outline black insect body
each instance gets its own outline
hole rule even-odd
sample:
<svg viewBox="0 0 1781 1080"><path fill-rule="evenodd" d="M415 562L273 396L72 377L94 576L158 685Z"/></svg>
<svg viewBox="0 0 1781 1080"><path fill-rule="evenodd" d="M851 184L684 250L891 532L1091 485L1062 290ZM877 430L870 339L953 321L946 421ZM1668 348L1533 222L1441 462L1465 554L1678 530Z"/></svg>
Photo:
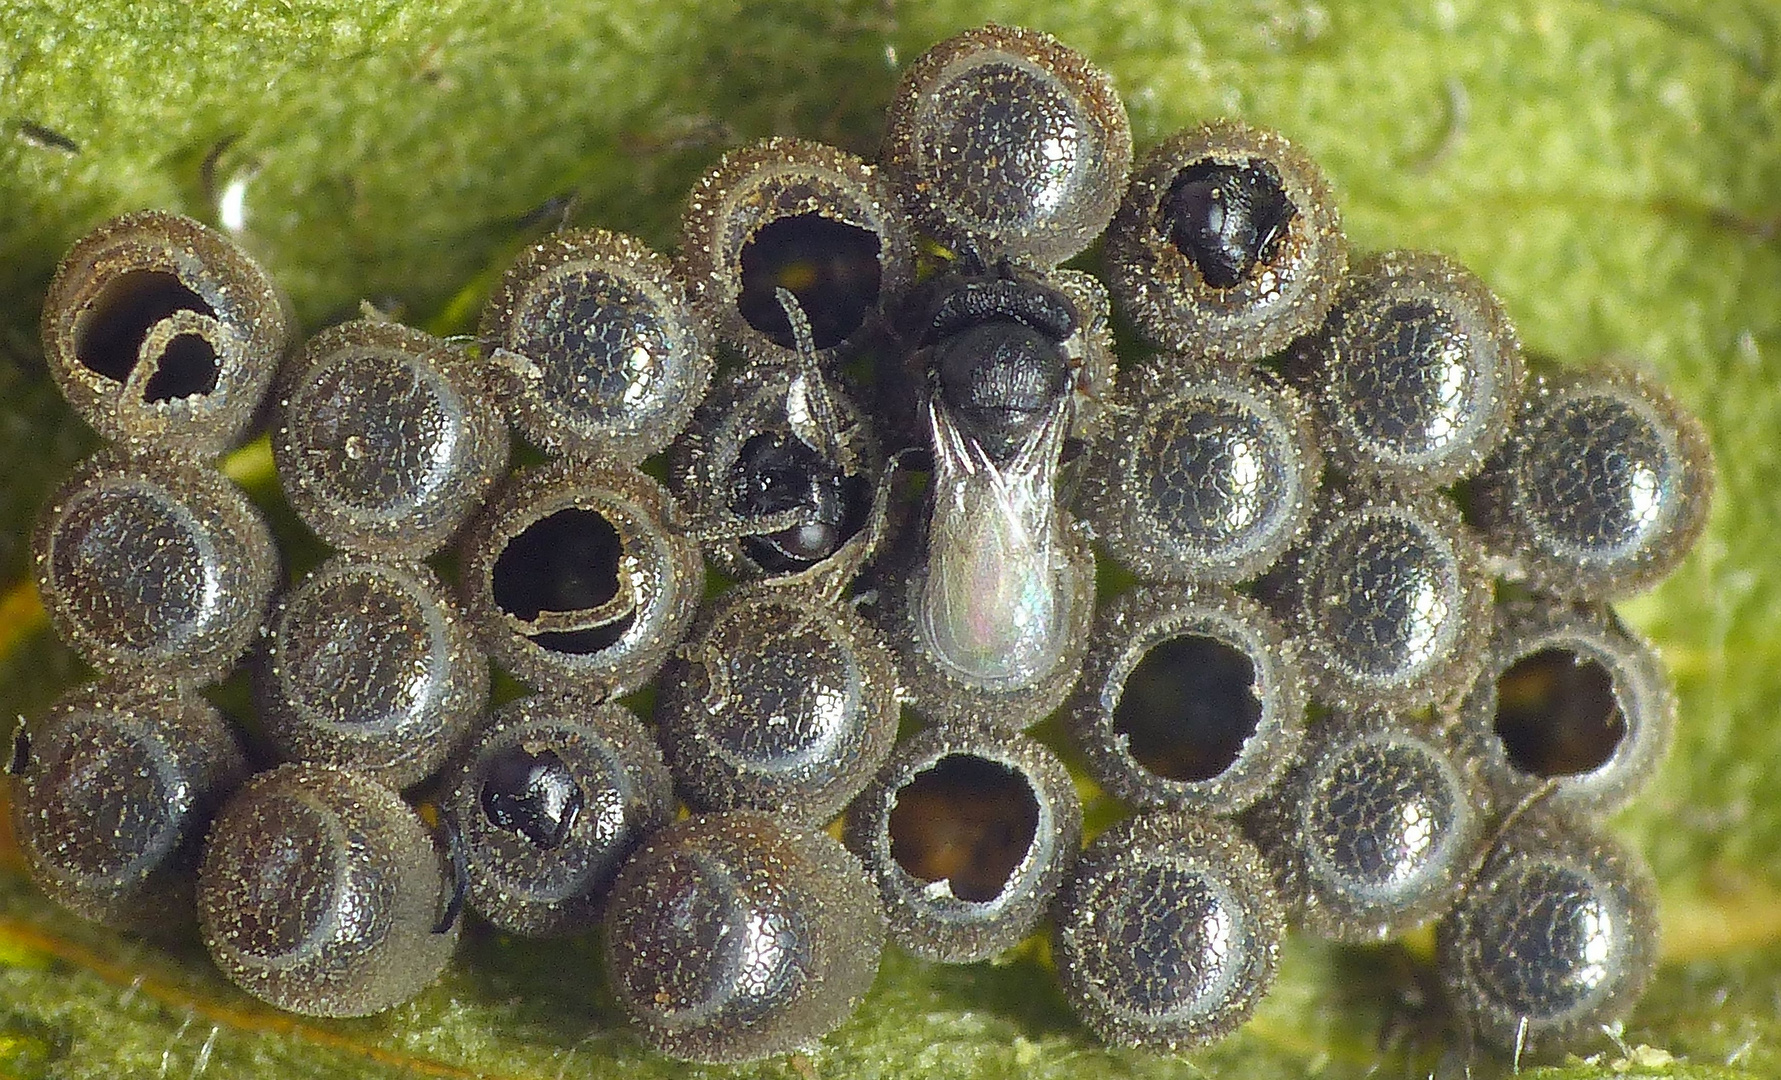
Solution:
<svg viewBox="0 0 1781 1080"><path fill-rule="evenodd" d="M988 695L987 708L1013 708L1023 727L1054 707L1067 690L1086 637L1091 572L1056 495L1060 456L1072 417L1070 341L1082 323L1071 298L1042 281L1006 266L990 273L958 273L936 281L923 308L913 361L925 368L929 389L924 408L935 462L924 562L909 584L906 633L913 636L915 695L923 707L982 713L973 695Z"/></svg>
<svg viewBox="0 0 1781 1080"><path fill-rule="evenodd" d="M618 869L647 835L674 819L673 782L649 731L621 704L568 694L528 696L506 704L489 715L487 727L447 775L442 812L450 812L463 855L466 899L475 912L504 931L530 937L553 937L585 932L599 920Z"/></svg>
<svg viewBox="0 0 1781 1080"><path fill-rule="evenodd" d="M1347 270L1347 248L1332 192L1317 165L1277 134L1230 121L1217 121L1175 135L1154 147L1137 168L1122 203L1107 232L1104 256L1109 286L1144 336L1176 353L1219 360L1254 361L1274 353L1319 325L1342 285Z"/></svg>
<svg viewBox="0 0 1781 1080"><path fill-rule="evenodd" d="M497 826L520 833L538 847L549 849L560 845L580 814L585 798L563 758L547 748L533 754L520 745L492 757L484 765L484 780L479 793L479 802L485 815Z"/></svg>
<svg viewBox="0 0 1781 1080"><path fill-rule="evenodd" d="M1169 237L1180 252L1192 260L1208 284L1216 288L1230 288L1250 275L1256 265L1273 257L1285 227L1297 212L1284 191L1277 171L1264 161L1250 160L1240 165L1204 162L1186 168L1177 175L1161 205Z"/></svg>
<svg viewBox="0 0 1781 1080"><path fill-rule="evenodd" d="M734 486L728 509L744 521L773 519L776 515L798 514L803 520L776 531L746 535L739 539L747 555L770 573L794 573L811 568L834 553L862 527L871 503L871 492L864 476L848 474L795 434L762 432L744 442L737 457Z"/></svg>

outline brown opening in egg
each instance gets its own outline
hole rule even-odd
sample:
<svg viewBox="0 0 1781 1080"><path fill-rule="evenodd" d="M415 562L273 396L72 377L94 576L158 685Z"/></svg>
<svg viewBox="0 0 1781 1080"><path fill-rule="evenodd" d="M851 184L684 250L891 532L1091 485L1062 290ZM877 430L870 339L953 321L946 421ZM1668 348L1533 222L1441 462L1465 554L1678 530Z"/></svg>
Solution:
<svg viewBox="0 0 1781 1080"><path fill-rule="evenodd" d="M747 324L785 348L796 346L790 323L776 296L778 287L793 292L810 323L815 348L829 349L854 335L878 301L881 282L880 239L876 232L814 213L806 213L776 219L756 231L740 252L741 290L737 305Z"/></svg>
<svg viewBox="0 0 1781 1080"><path fill-rule="evenodd" d="M504 613L527 625L527 636L541 647L558 652L585 654L608 648L622 638L634 621L636 599L622 573L623 538L607 518L595 510L567 507L538 520L510 540L496 560L491 573L494 600Z"/></svg>
<svg viewBox="0 0 1781 1080"><path fill-rule="evenodd" d="M121 273L104 284L77 319L75 326L75 354L80 363L99 375L121 383L127 380L138 361L143 342L154 325L183 310L215 318L215 309L172 272L157 270L135 270ZM150 381L149 401L160 401L215 389L214 351L210 358L211 372L206 376L188 361L199 359L189 345L181 345L183 354L175 365L176 374L163 381L159 370ZM189 336L181 334L173 340L177 344ZM164 391L166 397L151 396ZM208 377L209 386L200 386Z"/></svg>
<svg viewBox="0 0 1781 1080"><path fill-rule="evenodd" d="M1154 644L1127 677L1112 715L1114 731L1128 740L1128 752L1143 768L1170 781L1195 782L1215 779L1236 762L1246 741L1256 732L1262 713L1262 702L1256 697L1254 665L1246 654L1226 642L1207 636L1185 635Z"/></svg>
<svg viewBox="0 0 1781 1080"><path fill-rule="evenodd" d="M1603 766L1613 755L1627 733L1627 723L1616 696L1611 675L1601 664L1563 648L1549 648L1529 655L1509 667L1497 680L1497 707L1494 727L1512 762L1518 769L1543 778L1582 774Z"/></svg>
<svg viewBox="0 0 1781 1080"><path fill-rule="evenodd" d="M1036 840L1040 807L1029 781L1017 771L1001 763L966 754L950 754L917 775L898 791L889 818L891 857L908 873L924 882L948 881L954 895L965 901L984 902L1000 897Z"/></svg>

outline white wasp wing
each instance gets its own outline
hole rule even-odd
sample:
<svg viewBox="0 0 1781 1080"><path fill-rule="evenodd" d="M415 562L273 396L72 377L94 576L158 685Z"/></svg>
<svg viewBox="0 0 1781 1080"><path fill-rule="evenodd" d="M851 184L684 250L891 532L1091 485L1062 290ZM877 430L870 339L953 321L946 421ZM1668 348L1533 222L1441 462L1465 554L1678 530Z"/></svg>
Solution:
<svg viewBox="0 0 1781 1080"><path fill-rule="evenodd" d="M1054 494L1058 461L1068 423L1068 400L1061 401L1006 462L997 462L959 425L944 402L929 400L928 415L936 458L927 551L927 572L917 599L916 626L929 651L957 676L989 689L1018 689L1035 684L1051 672L1063 650L1070 592L1057 586L1062 539Z"/></svg>

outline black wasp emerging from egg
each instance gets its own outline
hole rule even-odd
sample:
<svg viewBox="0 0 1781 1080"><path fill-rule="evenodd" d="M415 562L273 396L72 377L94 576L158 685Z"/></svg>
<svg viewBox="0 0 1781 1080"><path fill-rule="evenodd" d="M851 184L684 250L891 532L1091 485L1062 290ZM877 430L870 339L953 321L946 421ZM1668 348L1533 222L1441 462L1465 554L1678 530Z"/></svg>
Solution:
<svg viewBox="0 0 1781 1080"><path fill-rule="evenodd" d="M1058 582L1058 567L1068 561L1055 481L1072 414L1073 368L1065 345L1078 331L1081 317L1066 294L1005 263L990 270L971 258L963 268L935 280L916 309L913 359L928 382L924 413L935 461L923 580L913 600L914 625L921 647L949 673L977 689L1020 691L1041 682L1056 668L1067 644L1074 590Z"/></svg>

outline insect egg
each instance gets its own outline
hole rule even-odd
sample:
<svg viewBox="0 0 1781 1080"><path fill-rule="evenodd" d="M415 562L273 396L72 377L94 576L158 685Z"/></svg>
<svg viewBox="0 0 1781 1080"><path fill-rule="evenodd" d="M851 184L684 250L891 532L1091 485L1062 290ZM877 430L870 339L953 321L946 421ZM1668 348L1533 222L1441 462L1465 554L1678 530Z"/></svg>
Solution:
<svg viewBox="0 0 1781 1080"><path fill-rule="evenodd" d="M1044 746L1023 736L963 723L943 722L923 730L899 746L879 776L849 808L844 840L866 865L883 899L893 940L911 953L941 962L964 963L988 959L1017 944L1037 927L1075 858L1081 831L1081 808L1067 770Z"/></svg>
<svg viewBox="0 0 1781 1080"><path fill-rule="evenodd" d="M1049 35L1027 29L987 25L960 33L930 48L906 70L891 102L880 160L906 202L916 225L956 251L975 251L989 260L1005 256L1035 267L1053 267L1083 250L1103 231L1116 206L1131 163L1131 137L1125 108L1107 75Z"/></svg>
<svg viewBox="0 0 1781 1080"><path fill-rule="evenodd" d="M669 261L631 237L598 229L558 234L526 250L507 271L486 307L480 329L486 359L511 420L525 437L544 450L595 460L634 463L666 446L686 425L706 391L712 365L710 329L693 308Z"/></svg>
<svg viewBox="0 0 1781 1080"><path fill-rule="evenodd" d="M1443 914L1454 902L1482 855L1491 804L1473 764L1457 747L1449 732L1413 718L1381 710L1329 714L1310 728L1299 763L1280 786L1249 812L1244 827L1276 871L1276 884L1294 925L1326 939L1359 943L1396 937Z"/></svg>
<svg viewBox="0 0 1781 1080"><path fill-rule="evenodd" d="M322 539L338 547L384 556L423 558L448 539L481 504L507 465L507 428L462 353L430 335L393 323L359 320L328 329L311 339L287 366L279 381L280 412L273 434L273 453L283 488L294 509Z"/></svg>
<svg viewBox="0 0 1781 1080"><path fill-rule="evenodd" d="M447 778L448 800L465 846L469 906L501 929L527 936L556 936L584 932L597 922L618 869L645 837L674 818L672 781L652 738L632 714L615 702L595 703L573 696L525 697L494 711L487 727Z"/></svg>
<svg viewBox="0 0 1781 1080"><path fill-rule="evenodd" d="M1451 504L1441 496L1399 492L1385 486L1365 496L1352 492L1333 492L1283 577L1293 582L1279 595L1299 638L1318 695L1330 703L1378 704L1412 708L1439 700L1466 686L1482 661L1482 643L1488 632L1490 593L1477 546Z"/></svg>
<svg viewBox="0 0 1781 1080"><path fill-rule="evenodd" d="M1258 369L1217 367L1184 376L1149 368L1115 422L1112 437L1100 446L1084 492L1098 533L1116 559L1147 581L1244 581L1269 568L1308 525L1323 465L1309 411L1295 393Z"/></svg>
<svg viewBox="0 0 1781 1080"><path fill-rule="evenodd" d="M42 333L49 369L75 411L105 438L204 455L221 452L237 441L253 421L288 341L289 325L282 300L264 269L223 235L187 217L144 210L108 221L75 243L60 266L43 303Z"/></svg>
<svg viewBox="0 0 1781 1080"><path fill-rule="evenodd" d="M21 728L13 747L11 809L13 831L32 877L51 898L83 917L118 928L144 929L189 923L202 839L216 810L250 770L228 726L214 708L197 695L156 686L100 682L65 694L42 721Z"/></svg>
<svg viewBox="0 0 1781 1080"><path fill-rule="evenodd" d="M1138 806L1170 806L1220 814L1234 814L1251 804L1293 764L1303 732L1306 693L1296 650L1281 627L1255 602L1217 586L1192 589L1160 585L1130 591L1098 614L1089 656L1069 714L1069 726L1095 778L1120 799Z"/></svg>
<svg viewBox="0 0 1781 1080"><path fill-rule="evenodd" d="M1550 798L1580 812L1607 814L1626 806L1651 777L1669 749L1675 721L1675 703L1667 671L1651 647L1627 629L1604 608L1535 599L1499 606L1485 664L1460 711L1472 752L1482 764L1485 776L1505 801L1551 788Z"/></svg>
<svg viewBox="0 0 1781 1080"><path fill-rule="evenodd" d="M727 593L702 617L665 669L654 715L664 751L690 805L709 810L751 808L773 812L787 820L814 828L833 818L879 769L895 741L898 716L894 668L888 649L854 612L800 589L759 584Z"/></svg>
<svg viewBox="0 0 1781 1080"><path fill-rule="evenodd" d="M1247 1021L1276 975L1284 920L1263 862L1252 846L1226 821L1179 812L1152 812L1117 823L1089 845L1058 899L1054 954L1067 999L1083 1020L1105 1043L1168 1051L1192 1050L1225 1037Z"/></svg>
<svg viewBox="0 0 1781 1080"><path fill-rule="evenodd" d="M265 654L257 682L260 716L267 732L286 758L348 766L399 789L433 774L469 732L488 695L487 659L432 573L422 565L374 561L338 555L321 565L281 601L267 624Z"/></svg>
<svg viewBox="0 0 1781 1080"><path fill-rule="evenodd" d="M1702 428L1659 385L1629 368L1607 364L1591 370L1544 377L1507 443L1480 478L1472 505L1491 545L1517 561L1535 587L1573 599L1607 599L1637 593L1661 580L1683 558L1704 526L1712 487L1712 456Z"/></svg>
<svg viewBox="0 0 1781 1080"><path fill-rule="evenodd" d="M456 944L457 926L439 924L451 891L433 837L416 813L391 790L358 773L330 766L291 763L254 777L222 809L208 839L199 881L198 910L204 941L219 969L241 988L280 1009L317 1016L364 1016L406 1001L438 977Z"/></svg>
<svg viewBox="0 0 1781 1080"><path fill-rule="evenodd" d="M221 676L253 640L270 597L277 569L277 551L264 519L235 486L214 470L171 453L125 457L102 452L78 467L41 515L34 540L38 588L51 621L60 636L86 660L106 672L138 672L180 682L204 683Z"/></svg>
<svg viewBox="0 0 1781 1080"><path fill-rule="evenodd" d="M1507 826L1481 871L1437 930L1437 960L1448 995L1467 1023L1486 1041L1506 1052L1551 1055L1578 1048L1629 1013L1654 971L1659 957L1655 886L1643 861L1613 840L1560 815L1536 807Z"/></svg>
<svg viewBox="0 0 1781 1080"><path fill-rule="evenodd" d="M845 151L803 140L776 137L730 152L694 187L685 216L681 260L696 307L710 319L722 341L752 359L787 362L795 358L797 344L776 290L789 289L808 318L815 350L821 360L854 351L878 328L882 311L895 306L914 278L914 255L903 210L878 170Z"/></svg>
<svg viewBox="0 0 1781 1080"><path fill-rule="evenodd" d="M1522 369L1518 339L1499 302L1473 274L1440 255L1418 252L1391 252L1371 257L1358 265L1323 329L1303 351L1303 384L1314 391L1344 470L1381 474L1404 483L1439 486L1475 472L1506 432L1520 400Z"/></svg>
<svg viewBox="0 0 1781 1080"><path fill-rule="evenodd" d="M636 470L561 459L519 471L473 522L460 543L460 586L465 613L491 656L517 678L541 690L574 689L584 693L622 693L639 688L651 678L693 618L702 588L704 567L696 545L681 533L678 507L656 481Z"/></svg>
<svg viewBox="0 0 1781 1080"><path fill-rule="evenodd" d="M1317 165L1279 135L1231 121L1219 121L1177 134L1154 148L1141 163L1107 234L1104 262L1112 292L1145 336L1169 350L1212 359L1254 361L1274 353L1321 323L1347 270L1347 251L1333 195Z"/></svg>
<svg viewBox="0 0 1781 1080"><path fill-rule="evenodd" d="M619 1004L654 1048L680 1060L739 1063L789 1051L831 1032L850 1014L873 981L883 943L884 921L876 895L857 860L826 832L790 830L772 818L749 810L687 818L657 831L622 869L610 897L605 938L606 969Z"/></svg>

